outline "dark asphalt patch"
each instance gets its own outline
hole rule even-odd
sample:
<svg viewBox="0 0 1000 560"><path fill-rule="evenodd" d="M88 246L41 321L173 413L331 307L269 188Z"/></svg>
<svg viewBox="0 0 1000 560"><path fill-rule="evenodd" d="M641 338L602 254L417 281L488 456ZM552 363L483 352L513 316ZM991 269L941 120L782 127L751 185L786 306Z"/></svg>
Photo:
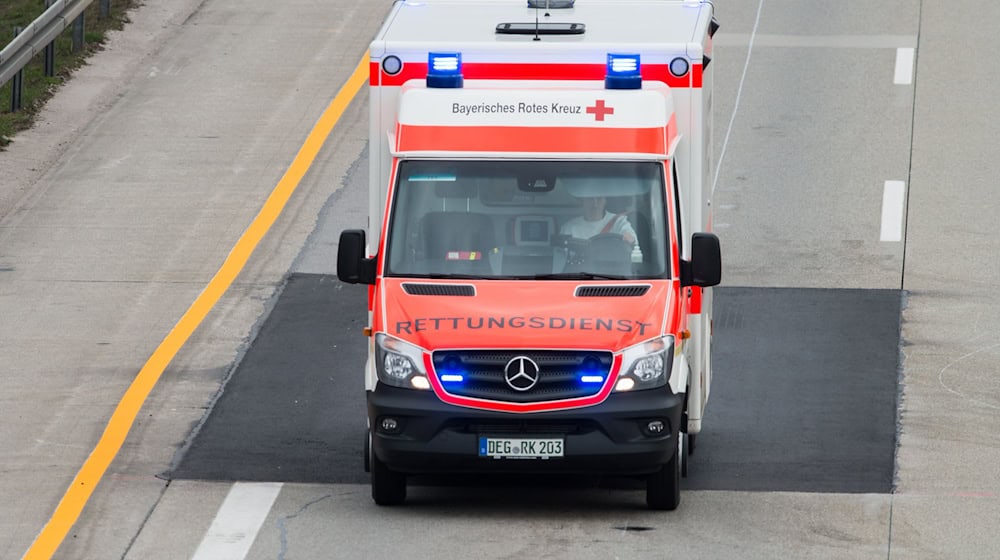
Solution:
<svg viewBox="0 0 1000 560"><path fill-rule="evenodd" d="M891 290L854 290L717 288L715 300L715 378L703 429L684 487L690 489L825 492L890 492L893 485L901 293ZM367 483L362 461L365 422L363 374L367 340L360 331L367 324L366 287L346 285L326 275L293 275L198 433L170 478L185 479L335 483Z"/></svg>
<svg viewBox="0 0 1000 560"><path fill-rule="evenodd" d="M898 290L863 290L726 288L715 291L714 384L685 486L692 489L866 493L887 493L892 490L895 464L900 326L902 295Z"/></svg>
<svg viewBox="0 0 1000 560"><path fill-rule="evenodd" d="M295 482L366 483L369 476L363 471L362 450L366 427L363 371L367 350L367 338L361 333L367 321L367 286L344 284L328 275L294 275L289 278L276 303L176 469L168 474L170 478L185 479Z"/></svg>

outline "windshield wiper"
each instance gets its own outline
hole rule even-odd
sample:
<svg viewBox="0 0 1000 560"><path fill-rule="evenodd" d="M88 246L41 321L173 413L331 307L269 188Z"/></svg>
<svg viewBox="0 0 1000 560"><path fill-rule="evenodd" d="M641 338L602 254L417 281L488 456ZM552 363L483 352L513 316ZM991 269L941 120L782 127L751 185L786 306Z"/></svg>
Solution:
<svg viewBox="0 0 1000 560"><path fill-rule="evenodd" d="M611 275L588 272L569 272L565 273L539 274L532 277L533 279L542 280L558 279L577 280L624 280L629 279L623 275Z"/></svg>
<svg viewBox="0 0 1000 560"><path fill-rule="evenodd" d="M467 279L471 280L480 279L486 279L491 277L481 275L453 273L433 273L429 274L418 276L433 279Z"/></svg>
<svg viewBox="0 0 1000 560"><path fill-rule="evenodd" d="M571 272L567 273L552 273L532 275L481 275L457 273L435 273L415 275L407 275L406 278L451 279L474 280L625 280L630 279L623 275L610 275L587 272Z"/></svg>

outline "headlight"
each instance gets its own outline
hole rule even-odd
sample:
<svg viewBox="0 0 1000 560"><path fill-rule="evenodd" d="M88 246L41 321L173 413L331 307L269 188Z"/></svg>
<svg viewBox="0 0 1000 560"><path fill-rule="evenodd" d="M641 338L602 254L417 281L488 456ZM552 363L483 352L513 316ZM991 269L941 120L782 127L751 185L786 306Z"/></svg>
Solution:
<svg viewBox="0 0 1000 560"><path fill-rule="evenodd" d="M621 373L615 387L615 391L625 391L649 389L665 386L671 372L674 349L674 336L666 336L630 347L622 352L622 360Z"/></svg>
<svg viewBox="0 0 1000 560"><path fill-rule="evenodd" d="M388 335L381 333L376 335L376 369L379 381L394 386L406 388L429 389L430 385L423 364L423 350L414 345Z"/></svg>

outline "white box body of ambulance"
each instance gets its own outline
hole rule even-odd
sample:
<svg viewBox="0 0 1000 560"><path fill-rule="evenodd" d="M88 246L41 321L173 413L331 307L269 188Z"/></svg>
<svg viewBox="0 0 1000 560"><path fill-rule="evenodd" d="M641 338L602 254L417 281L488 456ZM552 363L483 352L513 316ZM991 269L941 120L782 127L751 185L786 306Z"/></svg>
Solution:
<svg viewBox="0 0 1000 560"><path fill-rule="evenodd" d="M487 473L590 474L644 478L651 509L675 509L680 499L679 485L701 426L711 382L712 289L720 281L720 244L711 231L712 115L712 38L717 28L710 2L661 0L563 0L537 9L520 0L426 0L396 3L370 48L370 203L368 229L343 231L338 252L338 275L342 281L369 284L369 357L365 371L369 430L366 451L374 501L385 506L405 501L407 476L429 473Z"/></svg>

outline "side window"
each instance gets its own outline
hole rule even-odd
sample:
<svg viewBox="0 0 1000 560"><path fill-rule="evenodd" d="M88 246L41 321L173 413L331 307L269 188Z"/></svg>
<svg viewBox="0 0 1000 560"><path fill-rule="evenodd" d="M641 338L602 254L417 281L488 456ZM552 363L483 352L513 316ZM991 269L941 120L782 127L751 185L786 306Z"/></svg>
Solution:
<svg viewBox="0 0 1000 560"><path fill-rule="evenodd" d="M679 187L676 163L671 160L672 182L674 197L675 216L678 244L678 254L682 259L684 252L684 230L682 220L682 204Z"/></svg>

